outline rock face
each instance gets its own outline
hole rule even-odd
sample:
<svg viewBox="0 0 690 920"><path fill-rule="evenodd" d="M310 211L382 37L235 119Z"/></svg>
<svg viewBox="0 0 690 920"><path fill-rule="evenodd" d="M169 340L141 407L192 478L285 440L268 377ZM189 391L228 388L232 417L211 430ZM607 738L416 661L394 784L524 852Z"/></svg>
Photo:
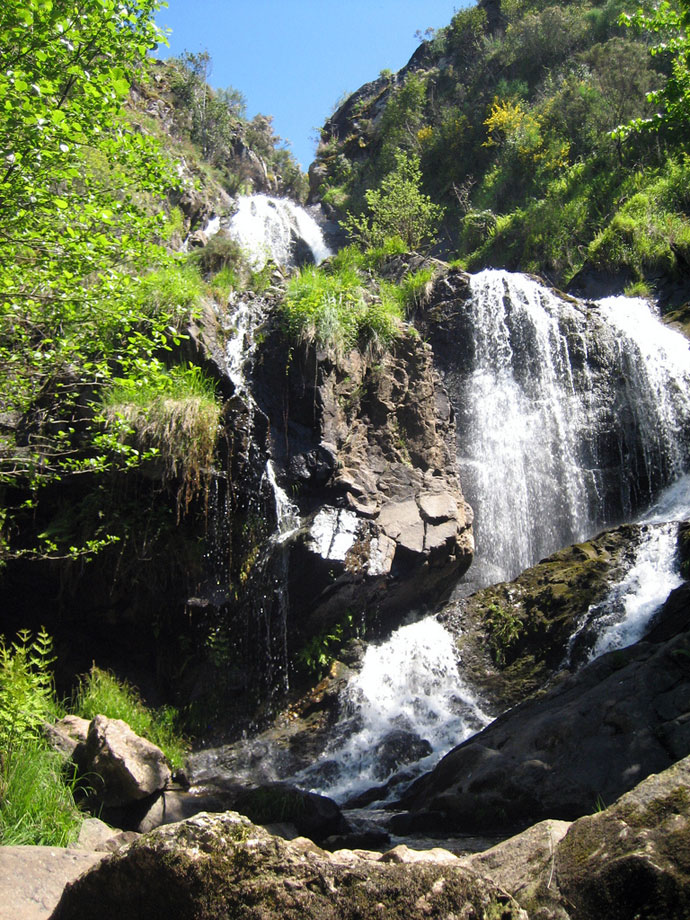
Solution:
<svg viewBox="0 0 690 920"><path fill-rule="evenodd" d="M47 920L61 896L66 884L70 882L103 859L104 854L70 848L35 846L2 846L0 850L0 920Z"/></svg>
<svg viewBox="0 0 690 920"><path fill-rule="evenodd" d="M412 331L402 334L386 352L371 359L357 350L338 357L312 348L295 351L286 378L283 343L279 334L268 337L257 358L255 389L260 404L271 420L271 444L276 463L284 469L303 516L304 526L290 544L289 604L300 613L294 636L315 635L348 611L365 613L369 626L414 602L430 603L468 568L473 554L472 513L463 496L456 472L453 411L444 388L434 370L431 352Z"/></svg>
<svg viewBox="0 0 690 920"><path fill-rule="evenodd" d="M598 802L609 803L651 773L662 770L690 752L690 721L687 714L690 685L688 650L690 646L690 587L686 584L671 594L647 640L607 654L545 693L513 708L483 731L447 754L434 770L413 784L403 802L413 813L394 820L393 829L456 829L489 831L524 826L546 818L573 819L590 812Z"/></svg>
<svg viewBox="0 0 690 920"><path fill-rule="evenodd" d="M97 715L90 724L86 741L75 750L74 757L80 768L81 773L87 778L98 800L107 807L119 807L138 801L164 788L170 780L171 773L164 754L157 746L135 734L129 726L121 720Z"/></svg>
<svg viewBox="0 0 690 920"><path fill-rule="evenodd" d="M161 828L133 843L125 853L106 858L98 867L67 888L53 915L53 920L113 920L175 917L179 920L211 920L229 917L260 917L264 920L319 918L326 920L365 920L382 917L415 920L431 917L501 918L505 920L527 920L527 916L512 899L493 884L462 868L458 860L408 863L382 862L375 853L368 858L346 850L330 855L302 837L288 843L274 837L234 812L215 816L201 815L179 824Z"/></svg>

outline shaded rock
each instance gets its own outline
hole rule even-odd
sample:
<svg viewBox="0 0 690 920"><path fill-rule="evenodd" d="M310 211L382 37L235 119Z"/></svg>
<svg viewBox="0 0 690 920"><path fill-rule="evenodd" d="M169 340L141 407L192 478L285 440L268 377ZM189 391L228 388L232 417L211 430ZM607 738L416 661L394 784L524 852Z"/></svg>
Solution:
<svg viewBox="0 0 690 920"><path fill-rule="evenodd" d="M274 837L234 812L216 816L199 815L180 824L160 828L132 844L125 853L113 856L65 890L52 920L111 920L173 917L182 920L259 916L265 919L318 917L327 920L364 920L379 917L419 920L432 916L499 917L503 920L527 920L527 915L502 890L455 864L423 862L401 865L365 859L348 850L331 855L305 840L284 841Z"/></svg>
<svg viewBox="0 0 690 920"><path fill-rule="evenodd" d="M99 715L91 721L86 741L77 747L74 756L82 774L86 776L96 798L107 807L121 807L140 800L164 788L171 779L171 773L164 754L157 746L135 734L125 722Z"/></svg>
<svg viewBox="0 0 690 920"><path fill-rule="evenodd" d="M151 804L146 813L138 823L137 828L138 833L145 833L161 825L178 822L201 812L221 812L231 806L227 796L223 797L217 794L194 794L178 789L169 789L160 793Z"/></svg>
<svg viewBox="0 0 690 920"><path fill-rule="evenodd" d="M685 920L690 914L690 758L686 758L658 775L651 776L604 811L584 817L574 823L557 847L555 859L555 878L563 900L574 920L628 920L633 917L643 917L649 920Z"/></svg>
<svg viewBox="0 0 690 920"><path fill-rule="evenodd" d="M37 846L1 846L0 851L0 920L44 920L49 917L57 904L67 884L101 861L105 854L70 848Z"/></svg>
<svg viewBox="0 0 690 920"><path fill-rule="evenodd" d="M687 628L670 638L655 643L643 641L622 650L608 653L540 697L529 700L496 719L491 725L446 755L432 772L414 783L402 801L413 814L397 817L391 826L433 830L440 834L450 829L506 832L546 818L572 820L590 812L598 802L611 802L650 774L668 768L675 760L690 754L690 634ZM675 591L656 620L661 636L666 610L676 617L679 604L690 605L690 587L686 584Z"/></svg>
<svg viewBox="0 0 690 920"><path fill-rule="evenodd" d="M315 793L307 792L285 783L273 783L260 786L242 793L235 799L234 808L258 824L288 823L294 826L299 834L318 842L335 835L348 833L349 828L340 808L332 799Z"/></svg>

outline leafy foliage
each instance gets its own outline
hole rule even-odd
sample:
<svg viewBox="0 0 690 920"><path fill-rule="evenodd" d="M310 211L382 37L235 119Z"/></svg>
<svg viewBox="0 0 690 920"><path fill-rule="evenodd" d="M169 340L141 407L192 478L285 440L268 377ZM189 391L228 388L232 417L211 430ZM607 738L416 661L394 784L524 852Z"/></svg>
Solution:
<svg viewBox="0 0 690 920"><path fill-rule="evenodd" d="M398 150L395 155L395 168L383 178L377 189L367 189L365 196L367 213L359 216L349 214L343 224L349 235L367 247L381 246L388 237L399 237L412 250L434 242L438 225L442 215L442 209L431 201L420 189L421 171L418 157Z"/></svg>
<svg viewBox="0 0 690 920"><path fill-rule="evenodd" d="M89 540L82 546L60 547L50 539L33 549L13 547L16 514L38 503L40 488L53 481L138 463L135 451L122 452L118 424L113 431L103 431L104 416L97 411L103 395L114 385L164 392L170 379L163 356L179 343L181 331L197 308L201 286L198 276L178 265L151 273L150 268L171 262L160 242L165 233L164 193L178 182L174 171L156 141L129 123L124 106L133 80L143 81L146 51L162 37L151 19L157 7L155 0L134 0L124 5L111 0L9 1L0 15L0 90L6 103L0 111L0 149L6 167L0 178L0 400L4 411L0 442L0 476L4 556L22 553L72 556L97 550L110 540Z"/></svg>
<svg viewBox="0 0 690 920"><path fill-rule="evenodd" d="M20 633L16 642L9 644L0 637L0 845L38 844L65 845L73 841L81 821L69 788L63 780L63 763L60 755L49 749L41 733L42 724L56 717L59 709L54 694L51 667L53 660L51 639L42 628L34 639L27 630Z"/></svg>

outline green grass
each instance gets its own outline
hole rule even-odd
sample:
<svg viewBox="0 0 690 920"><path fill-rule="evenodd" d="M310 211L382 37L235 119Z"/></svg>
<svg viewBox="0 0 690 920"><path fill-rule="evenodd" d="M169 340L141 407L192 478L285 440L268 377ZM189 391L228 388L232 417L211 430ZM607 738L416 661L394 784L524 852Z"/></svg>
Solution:
<svg viewBox="0 0 690 920"><path fill-rule="evenodd" d="M45 741L36 737L23 740L3 762L0 774L0 845L25 845L67 846L76 840L83 818L75 804L69 774L66 774L63 757L48 747Z"/></svg>
<svg viewBox="0 0 690 920"><path fill-rule="evenodd" d="M137 689L126 681L117 678L110 672L94 666L81 680L71 708L75 714L89 720L100 714L125 721L135 733L149 740L161 748L175 770L181 766L190 745L175 728L177 712L169 706L158 710L151 710L145 706Z"/></svg>
<svg viewBox="0 0 690 920"><path fill-rule="evenodd" d="M385 345L395 334L399 312L390 301L376 301L366 296L357 268L351 265L346 265L331 273L321 268L307 267L289 281L286 296L282 306L285 327L289 337L295 341L313 342L319 346L328 348L337 353L345 352L355 347Z"/></svg>

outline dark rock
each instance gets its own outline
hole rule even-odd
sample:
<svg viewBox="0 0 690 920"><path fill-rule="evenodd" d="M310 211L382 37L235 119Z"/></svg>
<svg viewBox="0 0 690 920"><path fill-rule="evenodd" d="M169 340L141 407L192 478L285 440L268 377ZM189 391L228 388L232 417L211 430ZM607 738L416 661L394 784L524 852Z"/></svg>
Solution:
<svg viewBox="0 0 690 920"><path fill-rule="evenodd" d="M361 920L384 916L393 920L426 920L430 917L499 917L503 920L528 920L526 915L511 898L491 883L462 868L457 860L436 861L423 859L411 864L392 863L346 851L330 854L303 840L284 841L251 824L247 819L232 812L216 816L199 815L182 823L161 828L137 840L123 853L106 858L95 871L88 872L66 889L54 913L53 920L145 920L174 917L178 920L191 920L259 916L266 920L317 918L325 920Z"/></svg>
<svg viewBox="0 0 690 920"><path fill-rule="evenodd" d="M377 777L382 779L388 776L401 766L418 761L432 753L432 748L429 742L413 732L402 729L396 729L387 733L376 746L377 771Z"/></svg>
<svg viewBox="0 0 690 920"><path fill-rule="evenodd" d="M307 792L285 783L273 783L256 787L241 794L235 799L234 808L258 824L288 823L294 826L300 834L318 842L335 835L348 833L349 829L347 823L338 806L332 799L315 793Z"/></svg>
<svg viewBox="0 0 690 920"><path fill-rule="evenodd" d="M502 831L525 826L545 818L574 819L591 811L597 802L610 803L649 774L669 767L674 761L690 753L690 719L687 702L690 697L690 634L686 628L672 637L655 642L642 641L630 647L603 655L576 675L566 679L546 693L513 708L483 731L447 754L434 770L413 784L402 801L413 812L409 819L396 819L395 831L403 821L436 824L437 831L453 828ZM658 617L659 636L663 636L664 613L676 618L679 603L690 604L690 589L685 585L671 599Z"/></svg>

